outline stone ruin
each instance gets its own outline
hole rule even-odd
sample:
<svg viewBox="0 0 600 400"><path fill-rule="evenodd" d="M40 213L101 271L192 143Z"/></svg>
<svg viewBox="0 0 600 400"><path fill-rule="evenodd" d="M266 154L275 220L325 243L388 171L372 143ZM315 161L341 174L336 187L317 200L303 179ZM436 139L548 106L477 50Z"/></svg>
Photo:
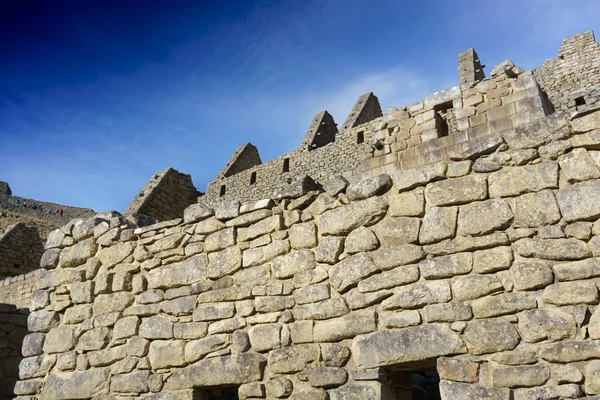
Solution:
<svg viewBox="0 0 600 400"><path fill-rule="evenodd" d="M190 400L194 399L395 400L497 400L600 399L600 110L594 107L599 76L600 50L590 31L564 40L558 57L527 73L508 60L495 67L488 79L473 48L459 55L459 86L428 96L424 101L401 108L389 108L384 116L374 94L363 95L340 131L326 111L316 115L299 150L263 164L254 145L243 145L202 195L192 190L186 176L173 170L154 176L123 216L113 211L86 219L76 219L49 234L30 304L26 337L21 321L26 310L0 309L0 343L7 343L6 382L14 382L18 342L23 341L17 380L12 390L16 399ZM177 179L162 179L167 172Z"/></svg>

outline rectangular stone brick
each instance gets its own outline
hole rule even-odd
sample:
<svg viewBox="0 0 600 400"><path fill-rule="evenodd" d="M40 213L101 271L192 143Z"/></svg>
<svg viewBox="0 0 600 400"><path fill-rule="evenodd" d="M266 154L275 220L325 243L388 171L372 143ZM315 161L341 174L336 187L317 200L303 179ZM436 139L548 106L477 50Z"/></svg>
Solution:
<svg viewBox="0 0 600 400"><path fill-rule="evenodd" d="M510 117L516 113L515 109L515 105L512 103L510 103L505 105L497 107L492 108L487 111L488 120L492 121L504 118Z"/></svg>

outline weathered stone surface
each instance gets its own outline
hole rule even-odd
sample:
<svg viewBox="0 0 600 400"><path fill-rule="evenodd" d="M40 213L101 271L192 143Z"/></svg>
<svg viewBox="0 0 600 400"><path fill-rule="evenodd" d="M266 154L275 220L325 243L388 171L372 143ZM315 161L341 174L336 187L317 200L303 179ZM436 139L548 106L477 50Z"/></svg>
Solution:
<svg viewBox="0 0 600 400"><path fill-rule="evenodd" d="M310 366L318 360L320 351L318 345L296 345L273 350L268 354L268 367L271 372L277 374L283 374L301 371Z"/></svg>
<svg viewBox="0 0 600 400"><path fill-rule="evenodd" d="M265 387L268 398L281 398L288 397L292 393L293 389L293 383L288 379L284 377L277 377L270 380L266 383Z"/></svg>
<svg viewBox="0 0 600 400"><path fill-rule="evenodd" d="M406 311L401 311L388 314L385 315L385 318L382 318L382 325L388 328L406 328L404 327L419 325L421 322L421 317L420 313L416 310L408 310Z"/></svg>
<svg viewBox="0 0 600 400"><path fill-rule="evenodd" d="M509 269L514 259L512 248L508 246L502 246L491 249L476 251L473 254L473 272L483 274Z"/></svg>
<svg viewBox="0 0 600 400"><path fill-rule="evenodd" d="M214 321L233 317L235 313L235 307L234 303L228 302L221 303L216 303L199 305L194 311L193 316L194 321Z"/></svg>
<svg viewBox="0 0 600 400"><path fill-rule="evenodd" d="M134 247L132 243L128 242L122 242L100 250L96 256L100 260L103 265L109 268L121 262L128 256L133 253Z"/></svg>
<svg viewBox="0 0 600 400"><path fill-rule="evenodd" d="M516 241L516 250L522 257L532 257L553 260L576 260L591 257L591 252L585 242L575 239L535 239L525 238Z"/></svg>
<svg viewBox="0 0 600 400"><path fill-rule="evenodd" d="M471 303L473 313L476 318L486 318L515 313L519 311L535 308L537 305L536 301L534 297L524 293L514 292L509 293L504 293L493 296L484 297L476 300Z"/></svg>
<svg viewBox="0 0 600 400"><path fill-rule="evenodd" d="M506 167L499 171L492 173L489 177L489 191L490 197L500 197L515 196L531 192L537 192L546 189L554 189L558 187L558 164L547 161L537 164L518 167Z"/></svg>
<svg viewBox="0 0 600 400"><path fill-rule="evenodd" d="M400 191L408 190L416 187L425 185L433 180L444 179L447 168L447 163L437 163L435 164L422 166L417 168L399 171L393 178L395 186Z"/></svg>
<svg viewBox="0 0 600 400"><path fill-rule="evenodd" d="M458 207L428 207L425 212L425 216L422 221L422 225L419 234L419 242L422 244L428 244L437 242L441 240L448 239L454 237L456 230L456 224L458 212Z"/></svg>
<svg viewBox="0 0 600 400"><path fill-rule="evenodd" d="M214 211L200 203L189 205L184 211L183 219L186 224L197 222L205 219L213 215L214 215Z"/></svg>
<svg viewBox="0 0 600 400"><path fill-rule="evenodd" d="M600 112L594 112L585 115L579 116L571 121L571 125L574 133L581 133L600 128Z"/></svg>
<svg viewBox="0 0 600 400"><path fill-rule="evenodd" d="M467 383L454 382L445 380L442 380L439 385L441 398L444 400L471 400L475 399L498 400L509 400L511 395L510 389L504 388L485 388L478 385L471 385Z"/></svg>
<svg viewBox="0 0 600 400"><path fill-rule="evenodd" d="M96 251L97 247L95 243L93 238L91 238L78 243L74 246L66 248L61 251L60 260L59 264L61 268L69 268L84 264L88 258L92 257Z"/></svg>
<svg viewBox="0 0 600 400"><path fill-rule="evenodd" d="M308 376L309 383L314 387L327 388L340 386L347 382L348 376L347 372L343 368L329 367L315 367L313 368L308 368L306 372Z"/></svg>
<svg viewBox="0 0 600 400"><path fill-rule="evenodd" d="M204 250L207 252L212 252L222 250L235 245L235 231L233 228L229 228L218 231L207 236L204 243Z"/></svg>
<svg viewBox="0 0 600 400"><path fill-rule="evenodd" d="M429 206L443 206L463 204L474 201L486 199L488 194L487 183L486 177L482 175L471 175L463 177L449 179L428 184L425 190L425 197Z"/></svg>
<svg viewBox="0 0 600 400"><path fill-rule="evenodd" d="M329 236L320 238L318 247L314 248L315 258L316 261L322 263L333 264L337 262L339 257L343 250L344 241L344 237L338 236Z"/></svg>
<svg viewBox="0 0 600 400"><path fill-rule="evenodd" d="M76 339L74 329L69 326L58 326L51 329L47 335L44 344L43 349L46 354L58 353L62 353L70 350L74 347L76 343Z"/></svg>
<svg viewBox="0 0 600 400"><path fill-rule="evenodd" d="M95 328L84 333L79 337L76 348L83 351L98 350L103 349L108 343L110 339L110 332L109 328L103 327L98 327L100 328Z"/></svg>
<svg viewBox="0 0 600 400"><path fill-rule="evenodd" d="M569 222L580 220L589 220L598 218L600 215L600 181L594 179L593 181L578 183L557 192L557 199L563 217Z"/></svg>
<svg viewBox="0 0 600 400"><path fill-rule="evenodd" d="M562 175L569 183L574 183L599 178L600 176L600 171L586 149L579 148L557 158L560 166Z"/></svg>
<svg viewBox="0 0 600 400"><path fill-rule="evenodd" d="M110 372L110 368L97 368L86 371L80 371L57 374L50 374L46 380L45 384L40 394L41 398L49 400L78 399L86 399L98 397L100 395L108 393L108 387ZM72 388L77 388L76 392Z"/></svg>
<svg viewBox="0 0 600 400"><path fill-rule="evenodd" d="M404 285L415 282L419 279L419 269L417 265L409 265L395 268L395 269L371 276L362 280L358 284L358 290L363 293L372 292L384 289L388 289Z"/></svg>
<svg viewBox="0 0 600 400"><path fill-rule="evenodd" d="M287 255L281 256L273 260L271 264L271 268L273 277L281 279L293 277L295 274L315 268L316 264L314 252L310 250L302 249L304 250L299 250L293 251Z"/></svg>
<svg viewBox="0 0 600 400"><path fill-rule="evenodd" d="M544 118L518 127L516 129L501 133L506 142L511 148L518 149L529 149L536 148L544 144L549 143L567 136L562 128L566 126L568 122L563 113L555 113Z"/></svg>
<svg viewBox="0 0 600 400"><path fill-rule="evenodd" d="M317 302L323 300L330 298L330 286L324 282L323 284L319 284L309 285L298 289L294 292L293 296L297 304L304 304Z"/></svg>
<svg viewBox="0 0 600 400"><path fill-rule="evenodd" d="M428 304L441 303L450 301L452 297L450 288L450 284L446 281L432 281L430 282L416 283L397 289L393 296L383 301L382 306L383 310L408 309L412 309L419 308Z"/></svg>
<svg viewBox="0 0 600 400"><path fill-rule="evenodd" d="M532 343L547 339L551 341L555 341L573 337L577 329L575 320L572 315L561 311L557 309L547 310L534 310L524 311L519 314L518 330L522 338L526 341Z"/></svg>
<svg viewBox="0 0 600 400"><path fill-rule="evenodd" d="M231 335L225 334L215 334L208 337L190 341L185 344L184 355L185 359L188 363L192 363L202 358L208 354L225 348L232 343Z"/></svg>
<svg viewBox="0 0 600 400"><path fill-rule="evenodd" d="M314 222L309 222L292 225L289 229L289 238L292 249L298 249L311 248L317 246L317 228Z"/></svg>
<svg viewBox="0 0 600 400"><path fill-rule="evenodd" d="M438 257L422 261L419 263L419 267L422 277L429 280L438 279L449 278L456 275L468 274L472 269L473 258L471 253L458 253L451 255Z"/></svg>
<svg viewBox="0 0 600 400"><path fill-rule="evenodd" d="M524 261L515 262L510 269L510 271L516 290L531 290L543 288L554 282L554 277L552 269L548 262L543 260L522 260Z"/></svg>
<svg viewBox="0 0 600 400"><path fill-rule="evenodd" d="M388 202L386 196L379 196L360 201L354 202L348 205L327 211L320 216L318 220L318 224L321 234L325 235L334 235L347 234L360 226L369 226L374 224L380 220L385 214L388 208Z"/></svg>
<svg viewBox="0 0 600 400"><path fill-rule="evenodd" d="M434 304L425 306L422 311L424 320L427 322L451 322L471 319L473 316L470 305L463 303L453 302L451 303Z"/></svg>
<svg viewBox="0 0 600 400"><path fill-rule="evenodd" d="M392 180L389 175L383 174L374 177L365 179L360 182L351 184L346 189L346 196L353 201L362 200L374 196L378 196L387 192L392 187Z"/></svg>
<svg viewBox="0 0 600 400"><path fill-rule="evenodd" d="M454 239L446 240L439 243L424 246L424 251L429 254L436 255L444 255L467 251L471 251L484 249L511 244L510 243L509 238L505 233L496 232L487 236L477 237L463 237L459 236Z"/></svg>
<svg viewBox="0 0 600 400"><path fill-rule="evenodd" d="M382 247L393 247L411 243L416 243L418 239L420 224L420 220L417 218L392 217L388 218L385 218L374 226L372 228Z"/></svg>
<svg viewBox="0 0 600 400"><path fill-rule="evenodd" d="M337 317L345 314L349 312L348 306L347 306L343 298L334 298L315 303L296 306L291 311L296 320L308 320L306 319L322 320Z"/></svg>
<svg viewBox="0 0 600 400"><path fill-rule="evenodd" d="M562 341L544 345L539 353L541 358L549 362L555 362L564 364L574 362L587 360L596 358L600 358L600 341L592 340L587 340L583 341L577 340Z"/></svg>
<svg viewBox="0 0 600 400"><path fill-rule="evenodd" d="M578 398L582 395L579 385L569 384L564 385L554 386L543 386L535 388L525 389L513 389L514 396L514 400L546 399L569 399ZM593 398L585 398L583 399L592 400L598 400Z"/></svg>
<svg viewBox="0 0 600 400"><path fill-rule="evenodd" d="M242 254L240 248L236 246L233 246L218 252L208 254L209 261L206 270L206 276L209 278L215 279L234 273L242 267Z"/></svg>
<svg viewBox="0 0 600 400"><path fill-rule="evenodd" d="M243 251L243 255L242 264L244 268L264 264L279 256L283 255L289 252L291 247L289 240L278 240L265 246L255 248L251 248Z"/></svg>
<svg viewBox="0 0 600 400"><path fill-rule="evenodd" d="M518 344L520 339L516 329L510 323L499 320L477 320L468 325L463 336L470 353L476 355L486 354L510 350L514 349Z"/></svg>
<svg viewBox="0 0 600 400"><path fill-rule="evenodd" d="M600 361L595 360L588 363L585 370L585 390L586 394L600 394Z"/></svg>
<svg viewBox="0 0 600 400"><path fill-rule="evenodd" d="M153 316L149 318L144 319L141 324L139 329L139 333L141 337L149 339L168 339L173 338L173 324L170 320L165 317L159 315L157 316Z"/></svg>
<svg viewBox="0 0 600 400"><path fill-rule="evenodd" d="M479 365L475 363L444 357L437 358L437 371L441 379L445 379L456 382L474 383L478 381Z"/></svg>
<svg viewBox="0 0 600 400"><path fill-rule="evenodd" d="M28 328L30 332L48 332L59 324L59 314L52 311L41 310L34 312L30 313L27 320Z"/></svg>
<svg viewBox="0 0 600 400"><path fill-rule="evenodd" d="M598 304L598 288L592 281L574 281L572 282L563 282L550 285L545 288L542 295L544 301L551 304L560 305L594 304Z"/></svg>
<svg viewBox="0 0 600 400"><path fill-rule="evenodd" d="M374 332L377 328L375 313L372 311L355 312L336 318L324 321L316 321L314 327L314 338L315 342L332 342L354 337L359 334Z"/></svg>
<svg viewBox="0 0 600 400"><path fill-rule="evenodd" d="M205 254L200 254L187 259L182 262L159 267L148 272L147 276L148 287L152 289L161 288L173 288L191 284L202 280L206 278L207 259Z"/></svg>
<svg viewBox="0 0 600 400"><path fill-rule="evenodd" d="M22 353L23 357L28 357L37 356L43 354L43 347L46 335L43 333L30 333L24 337L23 342L22 349Z"/></svg>
<svg viewBox="0 0 600 400"><path fill-rule="evenodd" d="M520 366L499 368L495 368L491 370L492 384L495 387L505 387L512 388L542 386L550 377L550 371L548 367L543 365L533 365L529 366Z"/></svg>
<svg viewBox="0 0 600 400"><path fill-rule="evenodd" d="M356 255L348 257L332 267L329 272L331 284L334 288L340 292L344 292L357 285L359 281L375 273L379 270L369 255L365 253L361 253Z"/></svg>
<svg viewBox="0 0 600 400"><path fill-rule="evenodd" d="M323 188L330 196L335 196L342 192L347 188L349 184L347 180L343 176L339 175L334 175L324 186L323 184Z"/></svg>
<svg viewBox="0 0 600 400"><path fill-rule="evenodd" d="M379 241L371 229L363 227L359 227L348 235L344 244L345 251L349 254L353 254L361 252L365 252L375 250L379 247Z"/></svg>
<svg viewBox="0 0 600 400"><path fill-rule="evenodd" d="M384 271L392 269L399 266L410 264L417 262L424 258L425 254L422 248L416 245L409 244L405 245L397 246L390 248L381 248L371 253L372 259L379 268Z"/></svg>
<svg viewBox="0 0 600 400"><path fill-rule="evenodd" d="M452 289L455 300L462 301L476 299L503 290L502 282L496 276L490 275L467 275L467 276L456 278L452 283Z"/></svg>
<svg viewBox="0 0 600 400"><path fill-rule="evenodd" d="M132 293L124 292L117 292L119 293L107 294L100 294L95 298L93 307L94 315L99 315L122 311L124 310L134 302L135 297Z"/></svg>
<svg viewBox="0 0 600 400"><path fill-rule="evenodd" d="M340 343L324 343L320 344L321 354L322 360L324 365L328 367L341 367L345 365L348 360L350 356L350 351L347 346Z"/></svg>
<svg viewBox="0 0 600 400"><path fill-rule="evenodd" d="M503 199L492 199L487 201L475 202L461 206L459 210L458 223L458 234L465 236L480 236L488 234L500 229L504 229L511 225L513 218L513 214L511 209L507 202Z"/></svg>
<svg viewBox="0 0 600 400"><path fill-rule="evenodd" d="M420 361L447 355L466 353L466 348L459 335L445 325L430 324L417 327L410 327L398 330L380 331L355 337L352 346L352 353L358 368L372 368L414 361Z"/></svg>
<svg viewBox="0 0 600 400"><path fill-rule="evenodd" d="M514 227L536 227L554 224L560 220L561 216L555 197L552 191L548 190L544 190L536 193L525 194L516 198L514 207L515 211Z"/></svg>
<svg viewBox="0 0 600 400"><path fill-rule="evenodd" d="M152 368L156 370L157 369L181 366L185 365L186 361L184 355L185 342L181 340L155 340L150 343L148 355Z"/></svg>
<svg viewBox="0 0 600 400"><path fill-rule="evenodd" d="M235 385L257 381L261 379L264 365L264 357L256 353L243 353L227 356L210 358L205 360L201 360L182 369L174 371L172 375L168 378L165 384L165 388L169 390L174 389L183 389L197 387L224 386Z"/></svg>
<svg viewBox="0 0 600 400"><path fill-rule="evenodd" d="M56 267L58 263L60 254L60 249L49 249L44 252L40 261L40 267L43 268L48 269L52 269Z"/></svg>
<svg viewBox="0 0 600 400"><path fill-rule="evenodd" d="M249 328L248 333L251 345L253 350L259 352L270 350L281 346L281 326L274 324L263 324Z"/></svg>
<svg viewBox="0 0 600 400"><path fill-rule="evenodd" d="M393 400L395 397L392 391L385 385L379 382L358 382L353 384L343 386L337 389L331 389L327 391L328 397L329 400L352 400L356 399L367 400Z"/></svg>
<svg viewBox="0 0 600 400"><path fill-rule="evenodd" d="M417 188L411 191L403 192L399 193L395 190L391 190L388 194L389 206L389 214L393 217L419 217L424 215L425 207L424 188Z"/></svg>

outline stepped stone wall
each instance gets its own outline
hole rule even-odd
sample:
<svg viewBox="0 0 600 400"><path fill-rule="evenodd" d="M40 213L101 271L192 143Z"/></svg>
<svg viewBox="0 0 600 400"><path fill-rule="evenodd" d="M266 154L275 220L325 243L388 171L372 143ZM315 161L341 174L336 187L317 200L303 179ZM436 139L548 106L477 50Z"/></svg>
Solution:
<svg viewBox="0 0 600 400"><path fill-rule="evenodd" d="M195 203L197 198L201 194L197 191L192 182L191 175L180 173L172 168L169 168L155 173L127 207L123 214L126 215L138 214L148 216L160 221L181 217L185 208L191 204Z"/></svg>
<svg viewBox="0 0 600 400"><path fill-rule="evenodd" d="M598 284L600 275L600 111L568 117L558 112L510 132L499 133L440 162L348 182L338 175L313 192L302 182L292 184L271 199L241 204L234 200L220 202L211 209L200 203L187 207L181 218L135 229L124 218L99 216L75 227L67 226L49 237L31 307L16 392L17 399L276 399L416 399L438 391L442 400L490 399L511 400L594 398L600 393L600 316Z"/></svg>
<svg viewBox="0 0 600 400"><path fill-rule="evenodd" d="M0 281L0 303L3 303L15 305L20 308L28 308L30 302L33 294L37 288L37 281L38 275L44 270L40 270L39 265L37 270L28 273L5 278Z"/></svg>
<svg viewBox="0 0 600 400"><path fill-rule="evenodd" d="M39 262L44 251L44 247L36 227L28 227L21 223L17 223L9 226L0 234L0 278L24 274L39 268Z"/></svg>

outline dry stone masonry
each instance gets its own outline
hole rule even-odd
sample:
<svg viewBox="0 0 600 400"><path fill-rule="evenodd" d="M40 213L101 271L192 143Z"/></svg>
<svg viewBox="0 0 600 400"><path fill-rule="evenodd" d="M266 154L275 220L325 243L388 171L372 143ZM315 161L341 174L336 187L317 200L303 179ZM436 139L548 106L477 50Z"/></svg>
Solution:
<svg viewBox="0 0 600 400"><path fill-rule="evenodd" d="M39 264L44 248L42 241L36 228L26 226L20 222L9 226L0 233L0 278L21 275L39 268Z"/></svg>
<svg viewBox="0 0 600 400"><path fill-rule="evenodd" d="M522 126L521 135L500 133L454 156L457 161L441 162L348 182L338 175L317 191L300 180L271 198L254 202L222 201L212 209L198 202L186 208L181 218L136 228L131 221L112 212L84 221L76 221L52 233L47 243L37 290L33 295L16 393L18 399L280 399L490 399L511 400L593 398L600 393L600 316L598 287L600 246L600 110L569 117L556 113Z"/></svg>
<svg viewBox="0 0 600 400"><path fill-rule="evenodd" d="M169 168L154 175L123 214L109 212L72 220L49 235L37 270L0 281L0 300L29 310L0 305L0 363L6 396L24 400L66 400L70 399L225 400L291 399L296 400L503 400L600 399L600 114L595 93L600 63L592 31L565 39L556 58L529 72L507 60L494 67L487 79L474 48L458 55L458 86L432 94L420 102L383 112L373 92L361 96L340 129L326 110L314 116L299 149L263 164L255 146L242 144L202 195L192 186L191 177Z"/></svg>

